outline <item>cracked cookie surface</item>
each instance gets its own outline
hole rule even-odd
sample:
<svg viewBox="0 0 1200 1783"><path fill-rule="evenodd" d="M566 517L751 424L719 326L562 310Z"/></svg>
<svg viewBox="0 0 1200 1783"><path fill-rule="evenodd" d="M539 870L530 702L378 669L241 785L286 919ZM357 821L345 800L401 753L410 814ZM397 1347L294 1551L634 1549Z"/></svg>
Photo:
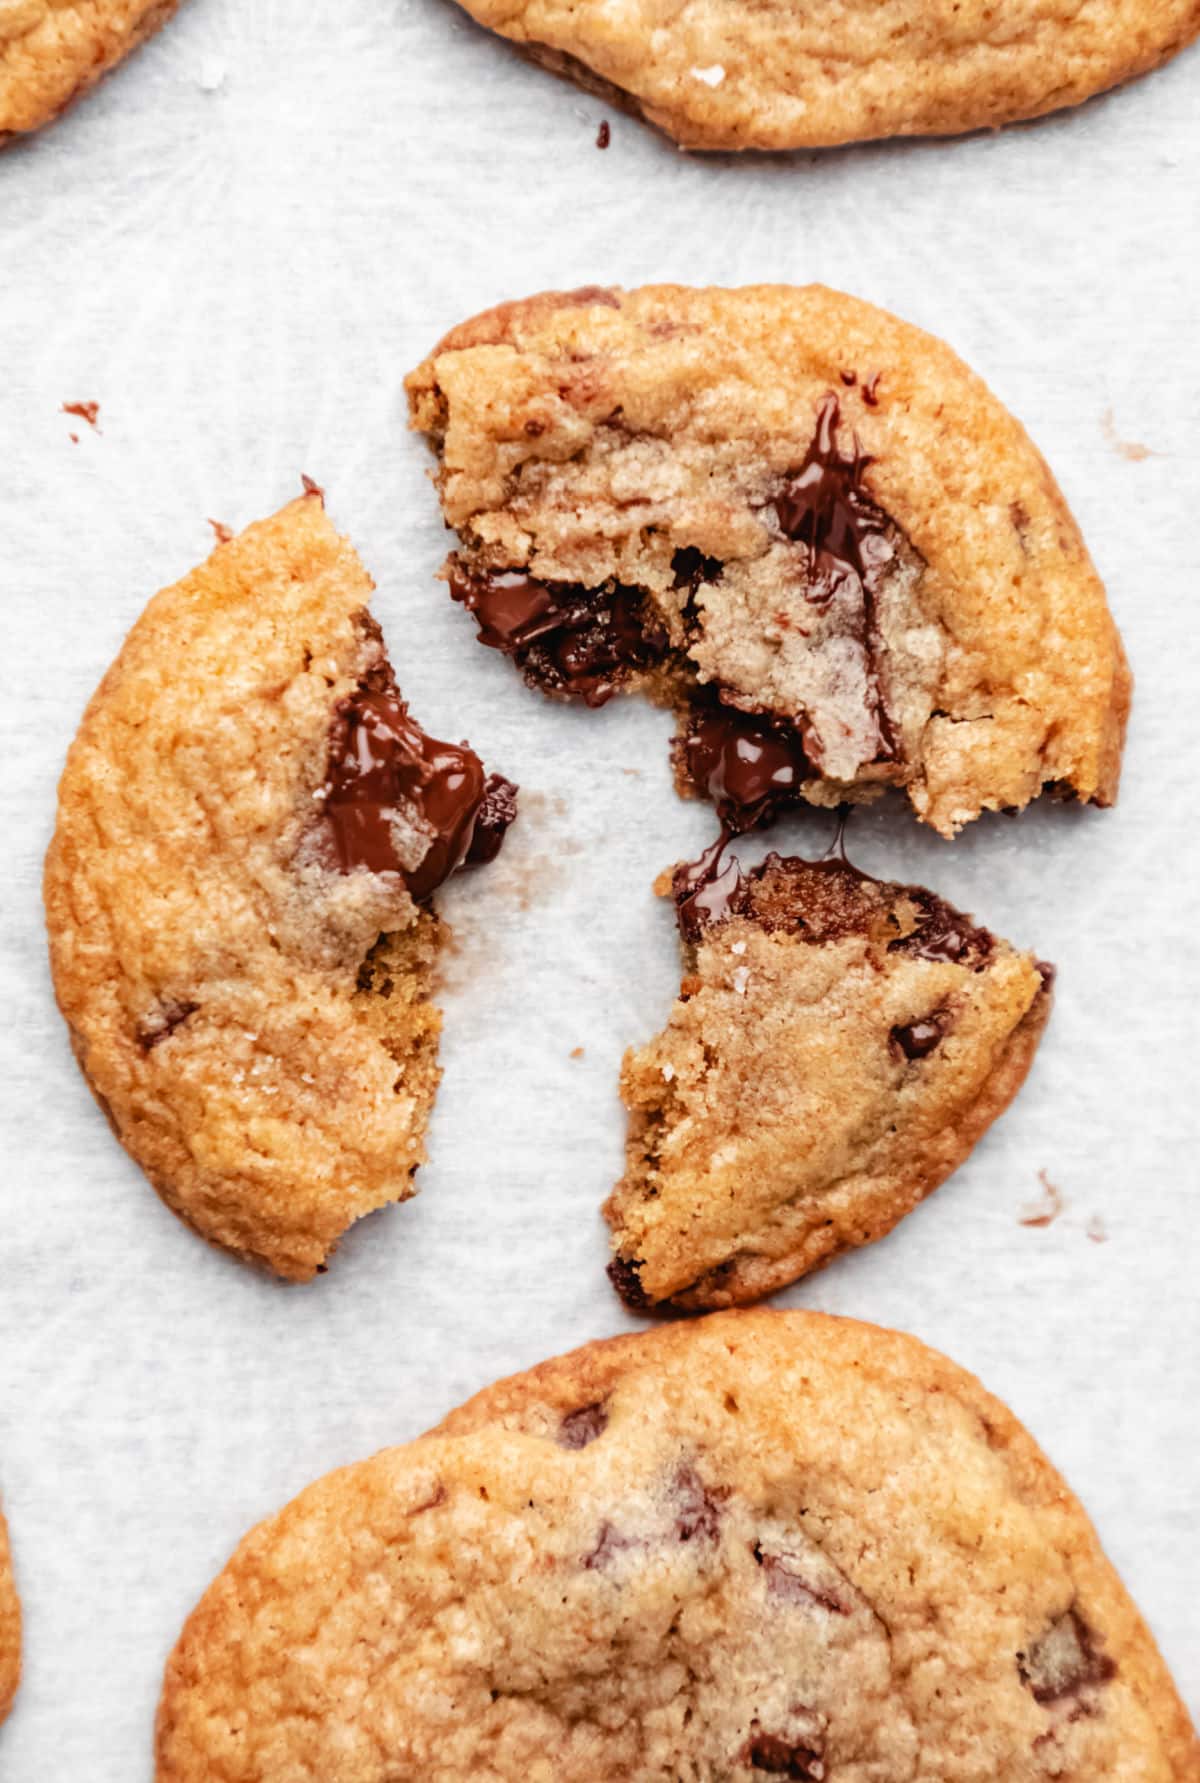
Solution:
<svg viewBox="0 0 1200 1783"><path fill-rule="evenodd" d="M11 136L28 133L51 121L171 17L180 0L0 0L0 145Z"/></svg>
<svg viewBox="0 0 1200 1783"><path fill-rule="evenodd" d="M313 1275L349 1225L368 1211L410 1195L436 1084L440 1016L431 999L440 924L425 900L461 862L491 858L513 813L512 786L485 776L472 751L428 739L407 713L367 604L374 585L313 492L218 547L204 565L151 600L91 702L67 760L44 884L54 986L82 1069L116 1133L170 1207L207 1238L296 1280Z"/></svg>
<svg viewBox="0 0 1200 1783"><path fill-rule="evenodd" d="M1151 1639L1072 1494L1012 1415L964 1372L911 1338L820 1314L731 1312L596 1344L486 1390L423 1439L325 1477L249 1535L194 1612L167 1667L157 1729L157 1783L501 1783L587 1783L620 1776L634 1783L715 1783L767 1774L835 1783L1192 1783L1200 1773L1190 1722Z"/></svg>
<svg viewBox="0 0 1200 1783"><path fill-rule="evenodd" d="M843 1251L882 1237L961 1164L1023 1083L1050 1010L1052 973L923 889L870 880L840 857L813 862L773 856L745 876L714 849L702 867L677 869L674 881L685 955L682 988L662 1034L624 1058L620 1091L629 1113L626 1172L604 1208L612 1230L612 1280L631 1305L712 1308L753 1300L799 1278Z"/></svg>
<svg viewBox="0 0 1200 1783"><path fill-rule="evenodd" d="M446 569L452 594L473 614L482 641L511 655L527 680L551 696L599 703L620 689L639 688L680 711L676 766L681 787L736 805L736 758L765 747L781 757L770 800L831 804L900 787L920 817L948 836L986 809L1020 809L1044 789L1105 805L1115 799L1131 681L1102 585L1050 472L1021 427L943 343L864 303L822 288L759 287L728 291L662 286L630 292L589 288L506 304L457 327L407 380L413 424L431 439L444 515L461 540ZM763 799L733 815L743 828L763 817ZM696 729L717 722L722 733L697 750Z"/></svg>
<svg viewBox="0 0 1200 1783"><path fill-rule="evenodd" d="M688 148L789 150L897 135L949 134L995 126L1069 107L1163 63L1200 33L1198 0L1167 0L1149 8L1139 0L1011 0L1001 9L984 0L856 0L769 0L750 8L724 0L459 0L479 22L513 41L527 57L642 116Z"/></svg>
<svg viewBox="0 0 1200 1783"><path fill-rule="evenodd" d="M2 1508L0 1508L0 1724L4 1721L10 1711L20 1678L21 1662L21 1626L20 1609L13 1578L8 1533Z"/></svg>

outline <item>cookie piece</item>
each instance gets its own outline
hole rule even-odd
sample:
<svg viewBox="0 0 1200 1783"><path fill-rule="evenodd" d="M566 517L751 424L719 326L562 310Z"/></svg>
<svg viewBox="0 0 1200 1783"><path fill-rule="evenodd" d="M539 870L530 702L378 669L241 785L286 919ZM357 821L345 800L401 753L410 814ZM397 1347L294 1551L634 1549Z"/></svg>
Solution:
<svg viewBox="0 0 1200 1783"><path fill-rule="evenodd" d="M528 681L552 696L600 704L619 688L639 688L681 710L676 770L684 786L714 797L743 828L790 799L829 804L901 787L922 819L950 836L985 809L1022 808L1044 788L1103 805L1115 799L1131 680L1101 584L1052 476L1020 426L943 343L867 305L819 287L723 290L652 287L629 293L591 288L504 305L456 328L407 381L413 424L430 436L444 516L462 541L446 568L452 594L474 614L482 642L510 653Z"/></svg>
<svg viewBox="0 0 1200 1783"><path fill-rule="evenodd" d="M2 1509L0 1509L0 1724L7 1718L20 1680L21 1664L21 1625L20 1608L13 1578L8 1533Z"/></svg>
<svg viewBox="0 0 1200 1783"><path fill-rule="evenodd" d="M880 1238L956 1169L1021 1087L1051 1008L1052 969L995 937L927 890L869 879L839 853L815 862L773 855L745 875L719 843L696 865L675 870L674 889L684 952L684 981L663 1033L624 1058L620 1090L630 1116L625 1174L603 1210L612 1228L611 1280L631 1306L714 1308L752 1301L799 1278L843 1251Z"/></svg>
<svg viewBox="0 0 1200 1783"><path fill-rule="evenodd" d="M0 145L13 136L35 130L54 119L172 16L180 0L0 0Z"/></svg>
<svg viewBox="0 0 1200 1783"><path fill-rule="evenodd" d="M439 1015L430 998L440 930L428 896L460 864L493 856L515 811L514 786L485 772L471 750L429 739L406 711L368 606L373 584L350 546L332 527L314 490L217 549L202 567L153 598L91 702L67 760L44 884L54 984L82 1069L118 1135L170 1207L206 1237L297 1281L314 1275L347 1227L366 1212L410 1195L436 1085Z"/></svg>
<svg viewBox="0 0 1200 1783"><path fill-rule="evenodd" d="M190 1619L167 1668L157 1730L157 1783L274 1783L301 1777L348 1783L509 1779L522 1783L752 1779L762 1773L835 1782L1181 1782L1200 1777L1194 1735L1162 1661L1077 1502L1022 1427L968 1375L912 1338L823 1315L760 1311L720 1314L594 1345L484 1391L424 1439L327 1476L247 1537Z"/></svg>
<svg viewBox="0 0 1200 1783"><path fill-rule="evenodd" d="M910 0L805 0L770 0L749 12L733 0L708 0L702 5L652 5L649 0L547 0L459 0L477 21L513 41L524 56L656 125L686 148L733 150L810 148L898 135L947 135L1000 125L1069 107L1162 64L1200 33L1198 0L1168 0L1150 10L1138 0L1101 0L1085 12L1067 0L1010 0L1001 12L978 0L917 6Z"/></svg>

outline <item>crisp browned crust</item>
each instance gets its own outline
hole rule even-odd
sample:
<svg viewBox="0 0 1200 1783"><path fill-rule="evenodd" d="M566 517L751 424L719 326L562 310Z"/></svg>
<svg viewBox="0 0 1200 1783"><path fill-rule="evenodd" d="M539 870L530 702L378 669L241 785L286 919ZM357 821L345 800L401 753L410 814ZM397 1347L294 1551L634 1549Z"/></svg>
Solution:
<svg viewBox="0 0 1200 1783"><path fill-rule="evenodd" d="M662 1033L624 1058L620 1088L630 1115L626 1173L605 1205L615 1257L614 1279L635 1305L668 1303L685 1311L730 1307L758 1299L852 1249L882 1237L959 1167L1023 1083L1051 1009L1050 973L992 936L986 959L930 959L895 951L895 936L913 922L915 908L905 887L861 881L847 869L851 892L878 904L869 929L822 939L796 928L767 931L745 916L726 919L685 950L684 986ZM932 1016L940 1035L921 1056L906 1057L896 1034ZM830 869L796 864L800 877L829 879Z"/></svg>
<svg viewBox="0 0 1200 1783"><path fill-rule="evenodd" d="M396 874L338 873L314 846L314 801L325 777L331 716L381 649L365 615L373 583L316 498L308 495L218 548L204 565L151 600L89 705L60 781L58 822L45 867L45 899L54 985L81 1067L116 1133L171 1208L209 1239L297 1281L320 1268L342 1232L365 1212L410 1195L437 1080L438 1013L430 999L438 936L437 916L416 909ZM382 933L390 936L371 971L366 960Z"/></svg>
<svg viewBox="0 0 1200 1783"><path fill-rule="evenodd" d="M21 1664L21 1623L20 1608L13 1578L8 1534L3 1512L0 1510L0 1724L5 1720L10 1710L20 1680Z"/></svg>
<svg viewBox="0 0 1200 1783"><path fill-rule="evenodd" d="M34 131L56 118L174 15L180 0L0 0L0 146L18 135Z"/></svg>
<svg viewBox="0 0 1200 1783"><path fill-rule="evenodd" d="M945 344L871 306L820 287L756 286L734 291L661 286L629 292L592 288L503 304L454 328L407 381L413 425L430 436L444 512L471 566L516 568L547 583L638 587L696 675L745 708L795 715L803 684L803 652L788 613L789 550L770 523L774 490L804 460L822 403L837 394L844 428L870 457L864 487L901 534L916 570L896 608L896 631L885 638L898 678L904 765L808 781L804 795L821 804L900 783L919 816L949 836L985 809L1021 808L1045 788L1104 806L1116 798L1132 680L1100 580L1050 470L1020 425ZM702 587L685 633L673 560L682 549L720 563L720 578Z"/></svg>
<svg viewBox="0 0 1200 1783"><path fill-rule="evenodd" d="M1060 110L1155 68L1181 50L1200 32L1197 0L1170 0L1150 8L1136 0L1103 0L1083 8L1067 0L1014 0L1001 13L981 0L960 0L917 7L912 0L809 0L771 0L750 10L719 0L678 0L666 7L633 0L617 8L594 0L461 0L475 19L511 40L525 56L607 99L613 97L688 148L725 150L810 148L895 135L946 135L1006 124Z"/></svg>
<svg viewBox="0 0 1200 1783"><path fill-rule="evenodd" d="M672 1783L682 1775L750 1781L790 1751L791 1775L1011 1783L1196 1783L1200 1761L1188 1717L1150 1635L1102 1552L1084 1511L1027 1433L973 1378L910 1337L818 1314L757 1311L722 1314L597 1344L486 1389L423 1439L328 1476L248 1536L189 1620L166 1670L157 1731L157 1783L270 1783L283 1777L352 1783L504 1781ZM1077 1629L1093 1660L1046 1680L1045 1641Z"/></svg>

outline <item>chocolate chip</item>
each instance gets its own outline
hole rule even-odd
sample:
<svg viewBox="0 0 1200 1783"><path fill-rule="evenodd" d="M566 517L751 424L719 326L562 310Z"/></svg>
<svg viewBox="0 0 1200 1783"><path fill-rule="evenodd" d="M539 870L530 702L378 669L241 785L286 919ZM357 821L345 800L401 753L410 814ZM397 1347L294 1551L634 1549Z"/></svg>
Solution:
<svg viewBox="0 0 1200 1783"><path fill-rule="evenodd" d="M1106 1684L1116 1675L1117 1667L1114 1661L1100 1649L1100 1638L1073 1606L1049 1627L1036 1643L1017 1655L1017 1669L1021 1680L1040 1704L1054 1703L1078 1693L1086 1687Z"/></svg>
<svg viewBox="0 0 1200 1783"><path fill-rule="evenodd" d="M143 1052L148 1053L168 1038L200 1008L197 1003L184 1000L170 1000L160 1004L159 1008L139 1023L136 1030L136 1039Z"/></svg>
<svg viewBox="0 0 1200 1783"><path fill-rule="evenodd" d="M696 547L682 547L675 551L672 558L672 569L675 589L687 588L693 596L701 585L718 581L723 573L723 563L718 559L710 557Z"/></svg>
<svg viewBox="0 0 1200 1783"><path fill-rule="evenodd" d="M557 698L580 699L593 708L605 704L634 671L652 666L667 653L668 635L651 614L643 591L612 583L593 589L578 585L542 582L520 570L482 570L470 568L458 557L449 562L450 595L474 613L481 642L512 657L528 683Z"/></svg>
<svg viewBox="0 0 1200 1783"><path fill-rule="evenodd" d="M801 784L815 772L805 752L801 727L791 722L745 713L736 708L718 703L696 706L676 747L676 759L686 779L714 802L723 825L738 833L772 821L781 805L799 802Z"/></svg>
<svg viewBox="0 0 1200 1783"><path fill-rule="evenodd" d="M516 812L516 787L496 775L486 780L479 757L465 744L455 745L431 738L410 716L383 655L363 676L359 689L338 707L331 730L328 762L321 806L340 871L398 872L415 900L424 900L461 865L493 859ZM433 832L420 863L409 868L397 855L393 823L405 815L416 829ZM365 615L360 625L365 637L378 642L378 629Z"/></svg>
<svg viewBox="0 0 1200 1783"><path fill-rule="evenodd" d="M640 1259L632 1259L616 1256L609 1263L607 1271L609 1278L622 1300L633 1310L645 1310L652 1303L641 1284L640 1271L644 1262Z"/></svg>
<svg viewBox="0 0 1200 1783"><path fill-rule="evenodd" d="M782 1737L767 1733L754 1733L747 1745L744 1756L753 1769L800 1780L804 1783L821 1783L826 1774L822 1753L806 1744L794 1744Z"/></svg>
<svg viewBox="0 0 1200 1783"><path fill-rule="evenodd" d="M605 150L609 147L611 139L611 129L608 120L604 118L599 125L596 140L596 147L601 150Z"/></svg>
<svg viewBox="0 0 1200 1783"><path fill-rule="evenodd" d="M890 1032L890 1040L894 1049L910 1061L923 1059L934 1051L944 1036L948 1023L948 1012L944 1009L934 1011L928 1016L912 1023L893 1026Z"/></svg>
<svg viewBox="0 0 1200 1783"><path fill-rule="evenodd" d="M795 1604L818 1606L831 1614L848 1615L851 1607L834 1593L814 1583L797 1570L799 1563L793 1558L767 1552L756 1543L753 1549L755 1561L762 1567L769 1592L784 1601Z"/></svg>
<svg viewBox="0 0 1200 1783"><path fill-rule="evenodd" d="M672 1481L672 1496L676 1506L676 1533L681 1543L693 1540L710 1541L718 1539L722 1497L728 1496L727 1492L709 1490L689 1463L682 1463Z"/></svg>
<svg viewBox="0 0 1200 1783"><path fill-rule="evenodd" d="M604 1402L596 1402L579 1408L565 1416L561 1421L556 1439L561 1447L570 1450L581 1450L600 1437L608 1426L608 1412Z"/></svg>

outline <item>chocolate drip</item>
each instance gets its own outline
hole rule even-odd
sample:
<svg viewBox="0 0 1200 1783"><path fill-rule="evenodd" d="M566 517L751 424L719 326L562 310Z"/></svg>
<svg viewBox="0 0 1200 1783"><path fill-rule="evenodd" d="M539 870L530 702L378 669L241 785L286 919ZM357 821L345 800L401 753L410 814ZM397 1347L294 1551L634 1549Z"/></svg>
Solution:
<svg viewBox="0 0 1200 1783"><path fill-rule="evenodd" d="M386 662L368 672L358 690L338 707L332 731L322 806L340 870L348 873L362 866L375 873L399 872L414 900L423 901L461 865L493 859L516 812L516 786L496 775L486 779L479 758L468 746L446 743L428 736L409 714ZM425 854L416 866L407 867L398 856L393 826L397 821L432 832Z"/></svg>
<svg viewBox="0 0 1200 1783"><path fill-rule="evenodd" d="M540 581L519 570L475 570L453 557L448 568L451 596L474 614L481 642L512 657L529 683L558 698L580 699L593 708L605 704L634 670L651 667L667 653L668 635L650 613L641 591L614 584L595 589Z"/></svg>
<svg viewBox="0 0 1200 1783"><path fill-rule="evenodd" d="M864 654L870 714L876 731L876 762L896 762L900 757L899 745L886 706L879 674L879 658L883 643L878 622L878 599L883 573L894 556L887 537L888 521L866 492L862 478L872 459L862 451L855 435L849 455L838 444L840 404L831 391L820 405L815 433L800 470L786 480L773 505L783 534L805 547L809 561L804 597L818 608L827 608L836 597L844 597L857 621L855 629Z"/></svg>
<svg viewBox="0 0 1200 1783"><path fill-rule="evenodd" d="M937 962L957 964L978 970L988 963L995 949L995 938L988 930L974 925L969 918L932 893L915 886L906 893L920 913L918 924L914 931L889 943L889 951Z"/></svg>
<svg viewBox="0 0 1200 1783"><path fill-rule="evenodd" d="M676 906L677 923L682 936L689 941L697 941L705 928L736 912L745 881L740 867L734 858L722 865L722 857L731 839L730 831L723 828L717 839L695 862L682 864L675 869L672 882L672 893Z"/></svg>
<svg viewBox="0 0 1200 1783"><path fill-rule="evenodd" d="M722 825L737 834L771 822L781 805L798 801L802 784L814 771L806 756L800 730L789 721L748 714L728 705L716 704L710 707L698 706L689 719L688 727L677 746L686 778L715 802Z"/></svg>

